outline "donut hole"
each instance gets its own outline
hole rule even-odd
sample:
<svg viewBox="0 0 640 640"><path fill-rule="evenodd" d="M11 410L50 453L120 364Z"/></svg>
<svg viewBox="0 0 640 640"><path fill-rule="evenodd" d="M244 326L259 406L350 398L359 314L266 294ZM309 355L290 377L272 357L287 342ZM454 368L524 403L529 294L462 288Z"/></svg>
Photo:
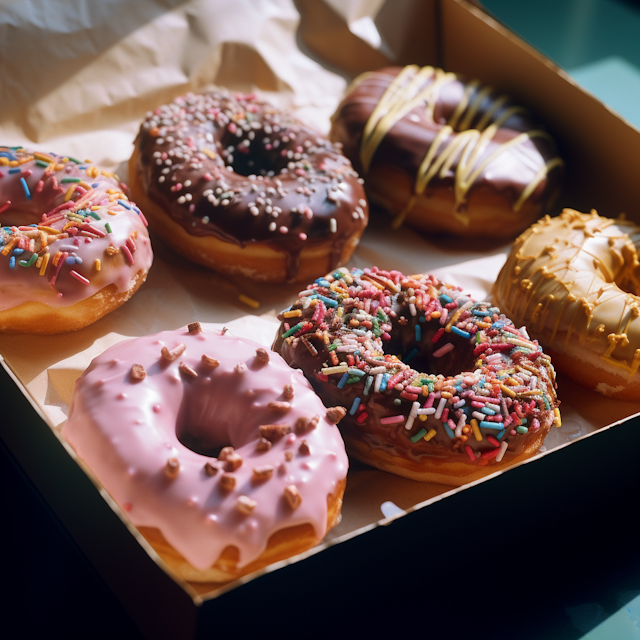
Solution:
<svg viewBox="0 0 640 640"><path fill-rule="evenodd" d="M445 332L433 343L434 337L441 327L439 321L421 322L416 318L408 318L400 316L394 323L390 341L384 342L384 353L397 356L414 370L434 375L441 374L447 377L455 375L461 371L473 370L475 361L473 350L469 344L469 339L450 332ZM435 356L444 346L446 353ZM447 352L447 344L452 344L453 348ZM419 333L420 340L416 339ZM420 327L418 332L416 326Z"/></svg>
<svg viewBox="0 0 640 640"><path fill-rule="evenodd" d="M229 443L222 445L218 445L214 442L210 441L210 438L205 435L192 433L187 427L176 431L178 439L183 446L200 455L212 458L217 458L224 447L230 445Z"/></svg>
<svg viewBox="0 0 640 640"><path fill-rule="evenodd" d="M231 411L227 400L230 396L226 391L220 392L226 385L229 376L207 375L207 371L197 370L199 376L185 383L183 396L176 420L175 431L178 441L193 452L208 457L217 457L223 447L230 446L238 447L237 438L230 437L238 423L243 420L242 411Z"/></svg>
<svg viewBox="0 0 640 640"><path fill-rule="evenodd" d="M614 224L607 228L604 233L588 238L582 243L582 251L573 262L576 280L590 275L594 269L605 283L612 284L625 293L639 296L640 290L640 268L637 249L640 239L637 234L628 235L625 228Z"/></svg>
<svg viewBox="0 0 640 640"><path fill-rule="evenodd" d="M269 134L263 129L236 129L233 133L226 128L219 143L221 149L220 154L227 166L235 173L242 176L259 175L272 177L283 173L296 153L296 148L302 141L289 138L286 129L282 130L276 127L277 131L269 129Z"/></svg>
<svg viewBox="0 0 640 640"><path fill-rule="evenodd" d="M229 371L223 371L219 368L211 369L201 362L194 366L194 371L198 375L190 378L183 376L184 384L184 391L175 424L175 436L181 444L195 453L209 457L218 457L222 448L230 446L236 449L240 449L255 439L258 425L278 421L280 415L268 409L266 398L273 396L269 388L249 387L246 381L247 377L265 366L263 362L253 354L248 359L240 358L235 368ZM229 402L229 398L236 398L239 394L244 399L241 404ZM284 400L281 394L277 399Z"/></svg>

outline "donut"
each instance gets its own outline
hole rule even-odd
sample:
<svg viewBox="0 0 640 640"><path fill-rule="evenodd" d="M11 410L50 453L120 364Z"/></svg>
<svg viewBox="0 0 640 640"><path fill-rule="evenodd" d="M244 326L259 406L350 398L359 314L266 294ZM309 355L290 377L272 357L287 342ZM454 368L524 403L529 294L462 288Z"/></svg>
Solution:
<svg viewBox="0 0 640 640"><path fill-rule="evenodd" d="M196 322L181 329L120 342L96 357L78 381L62 435L173 572L188 581L224 583L315 546L339 520L348 464L343 442L335 424L341 412L325 408L302 374L289 368L278 355L263 348L258 343L231 335L223 326L206 331Z"/></svg>
<svg viewBox="0 0 640 640"><path fill-rule="evenodd" d="M476 302L456 287L424 274L405 276L397 271L374 269L340 269L306 287L293 306L281 314L282 326L273 346L293 368L301 368L325 403L342 406L346 414L340 426L350 456L378 468L411 479L459 486L517 463L536 453L553 424L560 425L554 370L549 358L523 328L518 329L489 302Z"/></svg>
<svg viewBox="0 0 640 640"><path fill-rule="evenodd" d="M361 182L348 161L330 142L296 119L253 95L232 94L220 89L206 94L189 94L148 114L137 137L129 171L132 192L152 222L152 228L169 246L188 259L224 274L245 276L253 280L279 283L310 280L348 261L368 221L368 206Z"/></svg>
<svg viewBox="0 0 640 640"><path fill-rule="evenodd" d="M399 226L404 221L421 230L469 237L512 238L549 210L559 192L564 167L552 138L523 108L477 81L465 82L457 75L437 68L412 66L389 68L363 74L354 81L333 117L330 139L343 144L343 151L363 177L369 198L395 216L393 226Z"/></svg>
<svg viewBox="0 0 640 640"><path fill-rule="evenodd" d="M638 258L640 226L623 218L613 219L599 216L595 210L587 213L566 209L555 219L547 216L535 224L517 239L495 284L494 295L501 305L516 322L527 322L551 355L559 371L588 388L620 400L640 401L640 296L640 264Z"/></svg>
<svg viewBox="0 0 640 640"><path fill-rule="evenodd" d="M19 147L0 146L0 332L15 333L54 334L81 329L99 319L128 300L145 280L153 258L144 215L125 194L115 175L105 172L89 162Z"/></svg>

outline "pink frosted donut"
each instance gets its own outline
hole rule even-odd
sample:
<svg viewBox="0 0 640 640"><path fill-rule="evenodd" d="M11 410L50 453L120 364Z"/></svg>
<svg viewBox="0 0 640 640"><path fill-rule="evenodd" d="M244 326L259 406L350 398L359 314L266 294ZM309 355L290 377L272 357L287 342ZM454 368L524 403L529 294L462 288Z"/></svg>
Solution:
<svg viewBox="0 0 640 640"><path fill-rule="evenodd" d="M87 162L22 148L0 146L0 332L53 334L80 329L95 321L124 303L145 280L152 261L152 253L145 218L134 204L129 201L116 177Z"/></svg>
<svg viewBox="0 0 640 640"><path fill-rule="evenodd" d="M348 463L336 422L345 414L342 408L326 409L300 371L293 370L278 355L249 340L233 336L222 327L214 331L202 330L198 322L184 328L117 343L94 360L78 381L63 435L166 563L185 580L201 582L226 582L314 546L339 519Z"/></svg>

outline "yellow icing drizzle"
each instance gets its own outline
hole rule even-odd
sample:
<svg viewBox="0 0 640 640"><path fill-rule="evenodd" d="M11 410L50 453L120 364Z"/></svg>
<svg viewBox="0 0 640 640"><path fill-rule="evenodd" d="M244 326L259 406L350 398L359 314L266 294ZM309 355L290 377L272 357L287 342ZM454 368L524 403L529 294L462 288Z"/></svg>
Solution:
<svg viewBox="0 0 640 640"><path fill-rule="evenodd" d="M512 115L526 111L523 107L513 106L503 109L508 100L507 96L500 96L494 99L474 129L470 127L483 102L492 92L491 87L480 87L479 81L473 81L466 86L464 94L446 125L442 126L430 145L417 173L413 195L403 210L396 218L394 226L399 226L416 201L424 192L432 179L437 176L443 177L449 173L456 162L454 188L456 208L454 214L465 220L460 210L470 188L491 162L507 150L523 144L533 138L550 137L547 133L538 129L521 133L499 147L483 159L483 154L499 129ZM416 64L404 68L390 84L368 119L363 134L360 155L363 172L368 173L374 155L381 142L395 124L419 105L424 104L426 119L433 121L435 107L442 88L447 84L457 80L457 75L429 66L419 68ZM556 156L543 165L522 191L513 208L516 213L553 168L565 164Z"/></svg>

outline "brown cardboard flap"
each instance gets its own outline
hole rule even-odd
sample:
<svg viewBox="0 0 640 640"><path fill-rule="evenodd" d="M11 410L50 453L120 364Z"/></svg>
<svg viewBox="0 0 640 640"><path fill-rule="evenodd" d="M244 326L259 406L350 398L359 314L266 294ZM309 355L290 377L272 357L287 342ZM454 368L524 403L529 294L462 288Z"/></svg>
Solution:
<svg viewBox="0 0 640 640"><path fill-rule="evenodd" d="M569 75L479 9L464 0L442 0L442 23L443 65L448 70L461 73L470 78L478 78L512 95L536 113L558 140L566 163L566 186L552 213L556 213L565 207L586 211L596 208L601 215L614 217L623 212L630 218L640 222L640 182L637 178L637 159L640 146L640 132L593 96L578 86Z"/></svg>

